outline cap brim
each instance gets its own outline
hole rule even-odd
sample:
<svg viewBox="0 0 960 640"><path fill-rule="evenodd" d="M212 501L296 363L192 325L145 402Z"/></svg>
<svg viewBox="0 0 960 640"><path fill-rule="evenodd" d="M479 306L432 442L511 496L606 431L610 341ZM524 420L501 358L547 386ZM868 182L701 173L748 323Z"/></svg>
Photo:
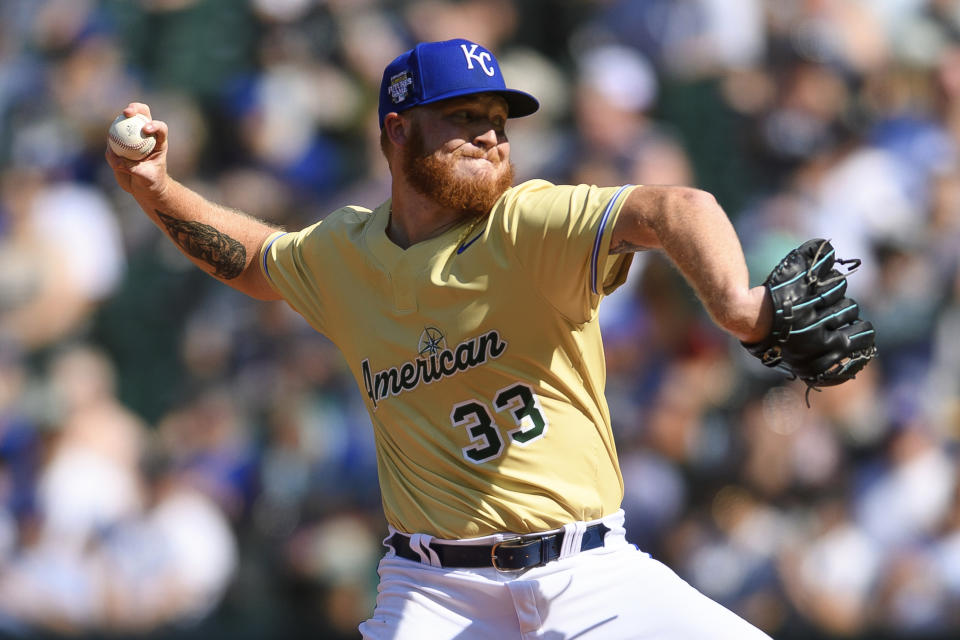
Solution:
<svg viewBox="0 0 960 640"><path fill-rule="evenodd" d="M508 104L508 118L524 117L532 114L538 110L540 105L538 100L530 94L518 90L508 89L482 89L470 88L449 92L418 103L419 105L430 104L453 98L484 93L490 93L502 96Z"/></svg>
<svg viewBox="0 0 960 640"><path fill-rule="evenodd" d="M538 110L540 105L538 100L530 94L521 91L509 89L498 93L505 98L508 104L508 117L511 118L528 116L534 113Z"/></svg>

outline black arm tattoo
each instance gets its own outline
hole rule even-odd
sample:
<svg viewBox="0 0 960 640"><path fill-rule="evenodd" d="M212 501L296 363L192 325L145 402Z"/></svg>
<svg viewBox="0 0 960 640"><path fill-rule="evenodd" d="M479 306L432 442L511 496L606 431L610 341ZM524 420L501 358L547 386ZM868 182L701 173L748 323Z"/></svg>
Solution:
<svg viewBox="0 0 960 640"><path fill-rule="evenodd" d="M625 240L621 240L619 243L611 247L609 251L610 254L620 254L650 250L651 248L631 243Z"/></svg>
<svg viewBox="0 0 960 640"><path fill-rule="evenodd" d="M156 214L166 228L171 239L188 255L204 262L214 268L214 276L227 280L235 278L241 274L246 264L246 250L242 243L204 223L182 221L156 209Z"/></svg>

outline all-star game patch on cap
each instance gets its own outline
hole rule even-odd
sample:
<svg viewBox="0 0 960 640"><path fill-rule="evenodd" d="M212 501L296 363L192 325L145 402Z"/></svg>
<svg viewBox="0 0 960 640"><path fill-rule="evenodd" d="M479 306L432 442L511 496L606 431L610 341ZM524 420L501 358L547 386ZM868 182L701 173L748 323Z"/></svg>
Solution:
<svg viewBox="0 0 960 640"><path fill-rule="evenodd" d="M527 116L538 110L539 102L531 94L507 88L497 61L491 52L479 45L464 39L454 39L449 41L421 43L397 57L386 67L381 84L379 102L379 125L383 127L385 116L391 112L400 112L418 105L428 104L455 97L480 93L497 93L507 101L509 118Z"/></svg>

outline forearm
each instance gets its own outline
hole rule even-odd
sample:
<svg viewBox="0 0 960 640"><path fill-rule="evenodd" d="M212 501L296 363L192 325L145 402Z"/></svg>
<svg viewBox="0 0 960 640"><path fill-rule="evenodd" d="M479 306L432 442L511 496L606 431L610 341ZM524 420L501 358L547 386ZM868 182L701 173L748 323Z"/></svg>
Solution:
<svg viewBox="0 0 960 640"><path fill-rule="evenodd" d="M217 279L247 294L260 299L274 299L278 297L262 276L257 261L260 248L263 242L276 228L241 212L217 205L169 177L160 192L134 191L133 195L146 213L155 223L194 264Z"/></svg>
<svg viewBox="0 0 960 640"><path fill-rule="evenodd" d="M167 173L166 162L168 143L168 128L164 122L152 119L149 107L142 103L130 103L122 112L127 118L139 114L147 119L140 133L157 138L151 154L137 160L122 158L108 148L104 156L114 172L118 185L133 196L146 213L191 261L203 270L231 287L258 299L279 299L259 268L258 257L263 241L277 229L242 213L214 204L171 178Z"/></svg>
<svg viewBox="0 0 960 640"><path fill-rule="evenodd" d="M730 221L712 195L700 190L675 187L644 187L634 191L628 201L628 215L635 216L622 227L624 232L618 239L622 246L634 245L638 247L661 248L677 266L691 285L716 323L739 339L748 342L760 340L769 333L771 306L764 287L750 287L748 271L740 242ZM618 221L617 232L622 229Z"/></svg>

